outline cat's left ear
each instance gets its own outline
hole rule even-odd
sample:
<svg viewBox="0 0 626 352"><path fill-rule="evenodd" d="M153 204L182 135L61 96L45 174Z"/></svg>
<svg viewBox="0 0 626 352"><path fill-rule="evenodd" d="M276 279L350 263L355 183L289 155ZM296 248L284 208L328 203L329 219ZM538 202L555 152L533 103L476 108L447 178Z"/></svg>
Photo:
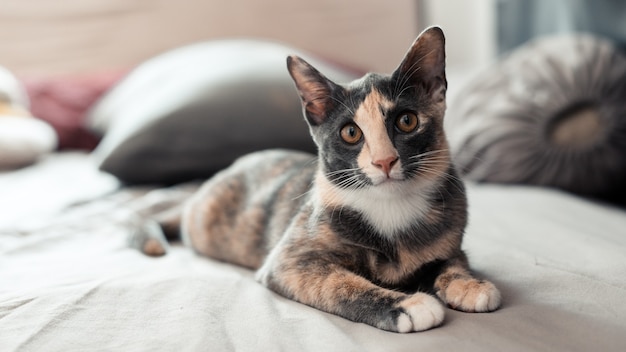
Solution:
<svg viewBox="0 0 626 352"><path fill-rule="evenodd" d="M418 36L405 56L402 62L392 75L393 78L406 85L420 85L424 87L429 95L437 102L445 101L445 97L447 86L445 71L445 38L442 30L438 27L430 27L425 30Z"/></svg>
<svg viewBox="0 0 626 352"><path fill-rule="evenodd" d="M342 88L328 79L316 69L304 60L297 56L288 56L287 63L288 70L295 83L297 89L302 101L305 116L309 123L314 126L319 125L325 121L330 110L334 107L335 103L332 96L334 92Z"/></svg>

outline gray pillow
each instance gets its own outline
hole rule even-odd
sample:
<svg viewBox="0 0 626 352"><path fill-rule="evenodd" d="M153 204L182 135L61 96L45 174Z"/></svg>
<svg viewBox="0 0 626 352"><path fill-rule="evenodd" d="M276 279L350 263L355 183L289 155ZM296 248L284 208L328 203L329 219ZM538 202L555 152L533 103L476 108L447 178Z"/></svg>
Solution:
<svg viewBox="0 0 626 352"><path fill-rule="evenodd" d="M588 35L577 34L542 38L521 47L466 85L449 106L446 124L453 158L465 178L486 182L515 183L549 186L588 196L626 203L626 105L626 57L611 42Z"/></svg>
<svg viewBox="0 0 626 352"><path fill-rule="evenodd" d="M315 148L303 117L299 98L286 68L286 57L291 54L303 55L330 78L340 82L350 81L356 77L355 73L311 58L296 49L275 43L253 40L226 40L201 43L174 50L151 59L135 69L95 105L87 118L90 129L105 136L93 154L99 160L101 169L114 175L126 183L163 183L167 184L208 177L227 166L239 156L253 151L270 148L287 148L314 152Z"/></svg>

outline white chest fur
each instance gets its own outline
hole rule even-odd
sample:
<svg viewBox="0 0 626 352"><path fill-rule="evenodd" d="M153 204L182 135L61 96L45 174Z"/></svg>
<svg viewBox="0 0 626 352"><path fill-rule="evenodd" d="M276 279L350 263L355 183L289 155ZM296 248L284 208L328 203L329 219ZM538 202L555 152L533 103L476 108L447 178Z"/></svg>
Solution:
<svg viewBox="0 0 626 352"><path fill-rule="evenodd" d="M323 195L337 213L344 207L349 207L362 213L371 226L380 233L391 238L396 233L405 229L426 216L431 206L431 193L432 185L416 184L411 185L396 183L390 183L356 190L350 189L343 189L335 187L327 181L321 181L325 184L321 187Z"/></svg>

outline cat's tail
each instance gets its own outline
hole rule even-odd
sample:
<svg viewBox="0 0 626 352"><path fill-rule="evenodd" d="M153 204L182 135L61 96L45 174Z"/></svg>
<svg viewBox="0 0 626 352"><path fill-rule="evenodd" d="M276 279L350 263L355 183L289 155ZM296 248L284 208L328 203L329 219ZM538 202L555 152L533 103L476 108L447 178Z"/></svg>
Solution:
<svg viewBox="0 0 626 352"><path fill-rule="evenodd" d="M128 245L136 249L149 256L161 256L166 254L170 247L169 243L180 240L180 227L183 207L187 199L194 193L197 188L197 184L185 184L187 185L152 191L145 195L139 202L141 205L136 208L130 222L130 230L128 240Z"/></svg>
<svg viewBox="0 0 626 352"><path fill-rule="evenodd" d="M169 242L180 240L180 214L177 214L176 217L166 220L151 218L138 217L133 221L133 225L128 240L129 246L136 249L149 256L161 256L166 254L169 249Z"/></svg>

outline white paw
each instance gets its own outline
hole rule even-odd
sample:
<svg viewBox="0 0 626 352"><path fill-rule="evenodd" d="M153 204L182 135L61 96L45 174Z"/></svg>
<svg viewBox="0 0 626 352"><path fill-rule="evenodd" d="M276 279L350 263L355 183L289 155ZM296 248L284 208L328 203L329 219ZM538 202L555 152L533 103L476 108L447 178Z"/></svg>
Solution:
<svg viewBox="0 0 626 352"><path fill-rule="evenodd" d="M404 310L397 320L397 332L404 333L427 330L442 324L445 314L445 310L442 304L435 297L422 293L417 293L399 304Z"/></svg>
<svg viewBox="0 0 626 352"><path fill-rule="evenodd" d="M498 289L491 283L487 281L481 281L474 279L459 279L451 282L444 292L438 292L440 298L446 302L451 308L467 312L488 312L496 310L501 305L501 295Z"/></svg>

